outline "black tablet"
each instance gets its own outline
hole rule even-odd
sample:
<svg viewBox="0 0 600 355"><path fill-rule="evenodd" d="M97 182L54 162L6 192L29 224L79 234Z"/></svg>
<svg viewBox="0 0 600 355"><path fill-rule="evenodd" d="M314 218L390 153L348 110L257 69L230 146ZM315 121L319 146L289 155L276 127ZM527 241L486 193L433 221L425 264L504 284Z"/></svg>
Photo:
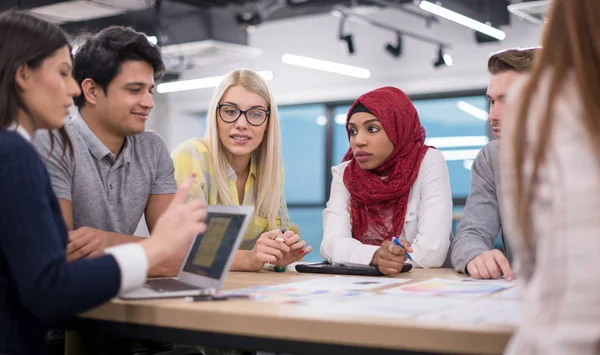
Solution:
<svg viewBox="0 0 600 355"><path fill-rule="evenodd" d="M319 263L315 263L299 264L295 266L296 272L309 273L335 274L348 275L373 276L384 276L377 267L369 266L355 266L333 265L327 262L321 262ZM412 268L412 264L405 263L402 268L401 272L409 272Z"/></svg>

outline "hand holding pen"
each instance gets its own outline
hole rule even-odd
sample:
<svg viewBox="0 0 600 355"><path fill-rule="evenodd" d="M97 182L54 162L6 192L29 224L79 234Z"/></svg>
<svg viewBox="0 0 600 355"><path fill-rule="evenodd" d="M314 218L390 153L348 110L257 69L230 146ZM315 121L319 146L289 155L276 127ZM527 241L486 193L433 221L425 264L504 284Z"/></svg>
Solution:
<svg viewBox="0 0 600 355"><path fill-rule="evenodd" d="M391 275L399 273L402 269L403 265L410 256L408 253L413 251L411 244L405 241L399 242L400 246L395 243L393 239L384 241L374 254L370 266L376 266L384 275Z"/></svg>
<svg viewBox="0 0 600 355"><path fill-rule="evenodd" d="M392 239L393 243L398 246L406 250L407 248L400 242L398 238L394 236ZM414 260L412 258L408 251L406 251L406 255L409 260L412 261ZM412 252L412 248L408 242L406 242L411 250Z"/></svg>

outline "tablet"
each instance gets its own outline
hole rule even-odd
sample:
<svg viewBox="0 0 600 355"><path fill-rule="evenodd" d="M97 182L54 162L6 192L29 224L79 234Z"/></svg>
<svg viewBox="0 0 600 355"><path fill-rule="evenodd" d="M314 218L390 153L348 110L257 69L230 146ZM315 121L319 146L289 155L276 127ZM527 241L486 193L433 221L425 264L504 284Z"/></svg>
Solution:
<svg viewBox="0 0 600 355"><path fill-rule="evenodd" d="M296 272L309 273L334 274L368 276L384 276L377 267L369 266L359 266L333 265L327 262L322 262L316 263L299 264L295 266ZM409 272L412 268L412 264L404 263L401 272Z"/></svg>

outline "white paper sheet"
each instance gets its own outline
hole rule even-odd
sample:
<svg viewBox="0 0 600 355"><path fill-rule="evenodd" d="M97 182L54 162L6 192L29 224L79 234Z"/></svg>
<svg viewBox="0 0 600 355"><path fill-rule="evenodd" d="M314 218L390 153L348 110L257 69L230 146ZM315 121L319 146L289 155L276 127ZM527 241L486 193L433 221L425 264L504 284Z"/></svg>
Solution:
<svg viewBox="0 0 600 355"><path fill-rule="evenodd" d="M372 294L351 298L347 298L343 303L323 301L318 303L318 307L324 312L333 312L347 314L354 314L367 315L371 317L379 317L400 319L409 318L414 318L420 315L426 315L432 312L438 311L442 312L449 308L453 308L463 306L468 306L472 301L460 298L438 297L425 297L405 296L382 294Z"/></svg>
<svg viewBox="0 0 600 355"><path fill-rule="evenodd" d="M335 276L327 278L322 278L299 282L280 285L275 285L279 287L303 289L311 290L318 289L323 289L331 291L359 291L370 290L391 285L404 283L411 280L409 279L384 277L366 277L360 276L356 277L344 276Z"/></svg>
<svg viewBox="0 0 600 355"><path fill-rule="evenodd" d="M383 293L390 294L421 296L440 296L463 297L477 297L502 290L510 286L495 283L481 282L470 282L466 281L437 278L433 278L422 282L406 285L385 290Z"/></svg>
<svg viewBox="0 0 600 355"><path fill-rule="evenodd" d="M470 282L478 282L490 284L506 286L507 288L509 287L513 287L517 285L516 281L509 281L505 280L502 276L500 279L478 279L471 277L469 277L464 279L461 281Z"/></svg>
<svg viewBox="0 0 600 355"><path fill-rule="evenodd" d="M521 287L517 286L518 287L513 287L500 292L495 293L491 296L496 299L515 300L520 300L521 298Z"/></svg>
<svg viewBox="0 0 600 355"><path fill-rule="evenodd" d="M499 325L517 326L520 322L522 311L521 302L513 300L504 300L488 298L471 299L469 303L470 304L447 308L444 310L438 310L422 316L418 319L429 321L451 323L494 324Z"/></svg>

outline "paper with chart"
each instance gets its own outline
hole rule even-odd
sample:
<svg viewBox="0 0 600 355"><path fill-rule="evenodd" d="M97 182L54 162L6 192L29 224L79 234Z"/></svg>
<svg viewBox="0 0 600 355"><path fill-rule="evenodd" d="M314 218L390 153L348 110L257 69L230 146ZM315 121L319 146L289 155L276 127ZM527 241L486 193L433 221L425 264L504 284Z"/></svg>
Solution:
<svg viewBox="0 0 600 355"><path fill-rule="evenodd" d="M422 315L426 315L432 312L443 311L449 308L468 306L471 300L463 298L437 297L427 297L407 295L381 294L368 293L357 297L347 299L343 302L334 302L324 301L319 303L318 305L322 312L331 312L356 315L363 315L371 317L378 317L399 319L414 318Z"/></svg>
<svg viewBox="0 0 600 355"><path fill-rule="evenodd" d="M512 326L516 326L520 323L522 312L522 307L521 302L514 300L505 300L490 298L480 298L476 299L469 299L469 304L449 308L441 309L419 317L419 320L436 322L459 323L484 324L488 324Z"/></svg>
<svg viewBox="0 0 600 355"><path fill-rule="evenodd" d="M497 299L514 300L520 300L521 298L521 292L522 292L521 288L522 287L516 286L494 294L493 293L492 297Z"/></svg>
<svg viewBox="0 0 600 355"><path fill-rule="evenodd" d="M335 276L323 278L315 279L282 285L283 286L305 289L317 289L340 290L351 290L355 291L362 290L371 290L386 286L397 284L401 284L410 281L410 279L383 277L347 276Z"/></svg>
<svg viewBox="0 0 600 355"><path fill-rule="evenodd" d="M475 282L470 282L458 280L451 280L439 278L434 278L429 280L421 282L393 288L383 291L383 293L390 294L434 295L439 296L472 297L474 297L499 291L508 288L509 286L497 283Z"/></svg>
<svg viewBox="0 0 600 355"><path fill-rule="evenodd" d="M407 279L376 277L355 277L335 276L292 283L269 286L257 286L226 292L229 294L244 294L251 295L254 300L264 301L278 303L317 303L326 300L344 301L348 298L366 295L365 291L395 284L399 284L408 281Z"/></svg>
<svg viewBox="0 0 600 355"><path fill-rule="evenodd" d="M472 277L468 277L468 278L463 279L460 281L467 282L478 282L492 284L502 285L507 287L513 287L517 285L515 281L508 281L506 280L502 277L498 279L477 279Z"/></svg>

